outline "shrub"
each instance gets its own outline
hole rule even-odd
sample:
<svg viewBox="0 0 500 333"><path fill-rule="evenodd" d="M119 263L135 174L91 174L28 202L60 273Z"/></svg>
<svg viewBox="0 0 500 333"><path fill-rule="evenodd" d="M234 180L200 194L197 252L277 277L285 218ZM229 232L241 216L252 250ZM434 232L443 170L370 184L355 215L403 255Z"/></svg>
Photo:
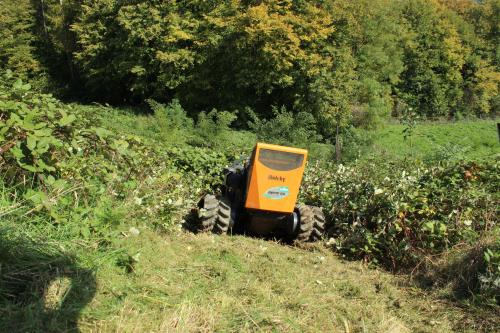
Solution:
<svg viewBox="0 0 500 333"><path fill-rule="evenodd" d="M219 111L215 109L207 113L203 112L199 113L191 143L196 146L212 148L223 150L231 146L233 141L233 132L230 127L232 123L236 120L237 116L233 113L226 111Z"/></svg>
<svg viewBox="0 0 500 333"><path fill-rule="evenodd" d="M462 241L474 241L483 233L494 229L496 224L499 176L497 161L485 162L481 165L457 162L442 166L413 165L380 160L355 164L351 166L342 165L322 167L318 164L311 164L306 172L302 193L303 199L307 202L324 207L329 213L329 235L334 238L336 249L348 257L359 258L383 265L394 270L405 269L418 263L425 255L439 253Z"/></svg>
<svg viewBox="0 0 500 333"><path fill-rule="evenodd" d="M321 142L322 138L317 132L316 120L312 114L305 112L300 112L296 114L289 111L284 107L278 108L273 106L273 113L274 117L270 119L260 119L252 110L246 109L251 119L248 124L251 130L256 133L258 139L270 143L283 145L296 146L304 148L308 147L313 143Z"/></svg>
<svg viewBox="0 0 500 333"><path fill-rule="evenodd" d="M372 148L374 132L361 130L351 126L344 129L341 137L342 141L342 161L346 162L350 162L357 159L361 159L372 153Z"/></svg>
<svg viewBox="0 0 500 333"><path fill-rule="evenodd" d="M193 129L193 120L189 118L177 99L172 100L168 105L162 104L150 99L146 101L152 110L153 110L157 128L162 139L167 142L183 143L191 137Z"/></svg>
<svg viewBox="0 0 500 333"><path fill-rule="evenodd" d="M21 179L33 179L37 182L43 182L51 176L57 178L70 178L88 181L86 177L93 178L99 177L103 180L111 173L129 174L134 171L133 164L139 162L137 153L131 147L140 143L135 137L115 134L109 130L99 127L99 122L95 115L84 114L70 105L64 104L50 95L38 93L32 90L30 85L23 82L8 72L0 77L0 142L0 165L6 172L7 176L13 183ZM103 160L114 161L108 164Z"/></svg>
<svg viewBox="0 0 500 333"><path fill-rule="evenodd" d="M0 135L0 166L9 170L13 179L29 172L34 173L50 173L56 171L55 166L57 160L61 154L65 154L64 143L70 141L69 139L73 134L72 123L76 121L76 116L70 112L70 108L61 106L59 102L50 95L40 94L32 91L30 84L23 83L21 79L17 79L8 71L0 77Z"/></svg>
<svg viewBox="0 0 500 333"><path fill-rule="evenodd" d="M480 289L481 293L487 297L495 300L497 305L500 305L500 233L498 229L497 229L495 242L485 247L483 253L483 268L479 275Z"/></svg>

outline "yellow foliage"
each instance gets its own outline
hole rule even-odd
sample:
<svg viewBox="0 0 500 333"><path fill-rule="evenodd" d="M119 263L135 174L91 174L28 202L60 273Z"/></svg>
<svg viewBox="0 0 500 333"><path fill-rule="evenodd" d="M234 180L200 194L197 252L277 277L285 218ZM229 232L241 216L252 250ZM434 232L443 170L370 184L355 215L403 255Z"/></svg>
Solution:
<svg viewBox="0 0 500 333"><path fill-rule="evenodd" d="M499 94L500 76L500 72L496 70L494 66L488 65L482 60L482 65L480 69L475 73L475 85L474 89L476 93L481 99L478 101L480 112L485 113L489 113L491 109L490 101Z"/></svg>

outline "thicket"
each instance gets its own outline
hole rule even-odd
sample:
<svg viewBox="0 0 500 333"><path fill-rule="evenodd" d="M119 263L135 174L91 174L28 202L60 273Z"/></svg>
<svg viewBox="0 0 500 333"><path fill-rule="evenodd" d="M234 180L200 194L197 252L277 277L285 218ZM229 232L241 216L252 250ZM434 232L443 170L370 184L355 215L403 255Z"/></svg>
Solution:
<svg viewBox="0 0 500 333"><path fill-rule="evenodd" d="M161 140L152 143L139 136L115 132L101 126L101 119L92 107L76 107L62 103L50 95L38 93L28 85L8 72L0 77L0 167L6 202L11 202L0 211L0 216L7 216L19 206L27 205L31 207L30 213L47 214L48 220L56 224L82 221L76 226L87 236L91 225L102 222L102 229L110 228L106 221L100 221L100 209L109 210L114 204L121 205L132 204L143 218L154 216L159 226L171 226L175 204L179 199L195 201L197 194L219 182L219 175L226 162L226 155L202 148L185 147L181 149ZM186 182L184 187L179 183L180 179Z"/></svg>
<svg viewBox="0 0 500 333"><path fill-rule="evenodd" d="M475 283L469 283L470 292L484 292L494 303L500 300L500 277L498 212L500 196L499 160L492 160L480 163L443 160L437 165L416 164L412 161L374 159L348 165L325 166L318 163L310 165L306 173L302 190L302 197L306 202L323 207L328 213L330 245L348 258L355 258L382 265L392 270L419 271L418 267L429 258L441 255L461 246L472 248L478 253L462 263L465 272L469 266L476 266ZM481 248L473 248L481 243Z"/></svg>
<svg viewBox="0 0 500 333"><path fill-rule="evenodd" d="M70 96L116 103L140 103L151 98L163 103L177 98L193 119L203 110L239 110L236 126L247 127L243 110L250 107L259 117L272 118L275 109L283 106L292 114L308 113L314 116L318 131L326 140L336 135L336 128L351 125L372 127L389 114L400 115L410 107L421 116L432 118L498 114L500 102L498 90L500 80L498 47L500 43L498 26L500 7L499 0L474 1L400 0L353 1L341 0L313 1L290 0L242 1L133 1L101 0L95 1L21 0L14 4L7 1L0 11L0 66L32 78L46 75Z"/></svg>

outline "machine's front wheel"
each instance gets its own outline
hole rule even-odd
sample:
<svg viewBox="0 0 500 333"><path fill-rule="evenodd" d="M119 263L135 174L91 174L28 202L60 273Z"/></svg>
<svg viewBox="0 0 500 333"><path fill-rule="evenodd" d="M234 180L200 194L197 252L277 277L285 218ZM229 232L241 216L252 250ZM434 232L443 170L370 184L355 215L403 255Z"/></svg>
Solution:
<svg viewBox="0 0 500 333"><path fill-rule="evenodd" d="M218 234L223 234L227 233L231 225L231 207L230 202L227 198L223 197L216 198L214 195L208 194L199 201L198 206L198 220L199 218L198 229L201 232L209 232L211 231Z"/></svg>
<svg viewBox="0 0 500 333"><path fill-rule="evenodd" d="M216 222L219 205L219 201L217 199L214 195L208 194L201 199L198 204L198 231L203 232L208 232L212 231Z"/></svg>
<svg viewBox="0 0 500 333"><path fill-rule="evenodd" d="M295 239L299 242L311 242L319 240L323 236L324 230L325 218L321 208L301 204L297 206L296 210L299 216L299 222L298 231Z"/></svg>

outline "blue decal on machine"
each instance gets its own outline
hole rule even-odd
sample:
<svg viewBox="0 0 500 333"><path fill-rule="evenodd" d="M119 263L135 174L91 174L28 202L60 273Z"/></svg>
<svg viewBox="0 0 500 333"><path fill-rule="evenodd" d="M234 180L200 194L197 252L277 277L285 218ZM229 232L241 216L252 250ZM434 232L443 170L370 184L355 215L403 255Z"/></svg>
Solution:
<svg viewBox="0 0 500 333"><path fill-rule="evenodd" d="M278 187L274 187L270 188L264 193L264 197L274 200L280 200L288 196L289 194L289 188L286 186L280 186Z"/></svg>

